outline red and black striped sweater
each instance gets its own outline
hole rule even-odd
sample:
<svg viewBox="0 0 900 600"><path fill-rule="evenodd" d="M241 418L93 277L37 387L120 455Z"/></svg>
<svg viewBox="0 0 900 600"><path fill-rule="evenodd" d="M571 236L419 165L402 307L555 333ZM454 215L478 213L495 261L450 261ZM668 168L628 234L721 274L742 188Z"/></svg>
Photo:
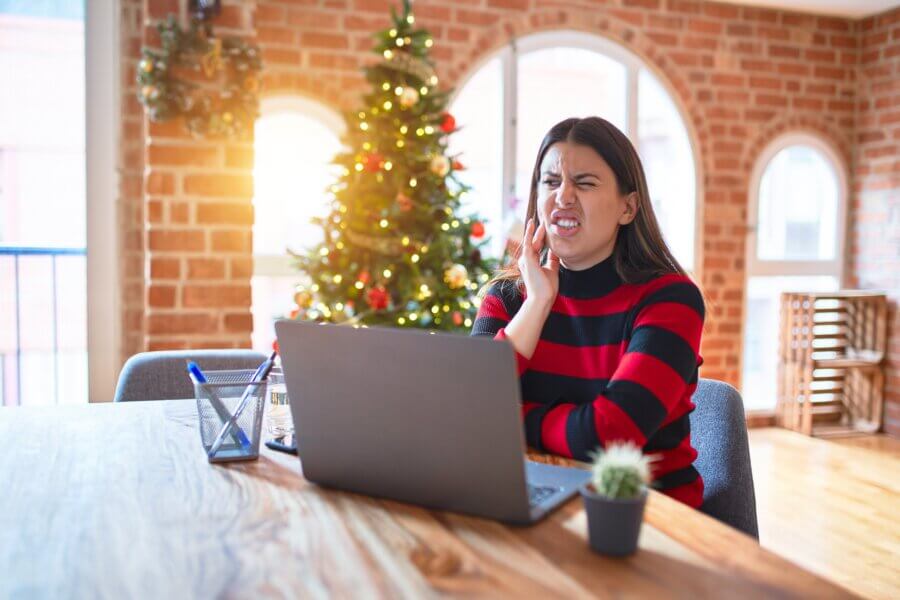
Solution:
<svg viewBox="0 0 900 600"><path fill-rule="evenodd" d="M691 398L698 381L699 349L705 311L701 293L689 278L675 274L662 276L642 284L626 284L617 276L611 258L583 271L572 271L560 266L560 288L531 360L517 353L523 404L522 409L527 444L537 449L581 460L590 460L590 452L611 441L631 440L657 458L653 463L654 487L687 504L698 508L702 502L703 481L692 464L698 454L691 445L689 414L694 408ZM472 334L505 339L504 329L525 300L512 282L496 282L489 290L478 311Z"/></svg>

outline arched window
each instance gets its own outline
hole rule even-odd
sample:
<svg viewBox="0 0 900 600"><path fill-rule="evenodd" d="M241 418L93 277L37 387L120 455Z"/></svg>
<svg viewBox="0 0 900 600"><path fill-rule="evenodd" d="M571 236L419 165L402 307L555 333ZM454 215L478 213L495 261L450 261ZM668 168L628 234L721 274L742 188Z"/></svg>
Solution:
<svg viewBox="0 0 900 600"><path fill-rule="evenodd" d="M846 212L846 176L839 155L817 136L794 133L777 138L761 154L752 175L749 209L751 224L747 248L747 289L743 361L743 394L747 409L768 410L774 408L776 396L780 293L787 291L833 291L841 286Z"/></svg>
<svg viewBox="0 0 900 600"><path fill-rule="evenodd" d="M567 117L596 115L607 119L628 135L638 150L646 171L651 198L668 243L685 268L693 269L695 249L696 175L693 150L683 118L664 85L635 54L603 38L573 31L559 31L525 36L484 62L458 90L450 109L463 129L450 137L450 152L461 153L461 160L467 167L460 178L473 187L466 203L487 218L494 254L499 254L507 237L518 234L527 206L531 173L542 137L553 124Z"/></svg>
<svg viewBox="0 0 900 600"><path fill-rule="evenodd" d="M321 230L309 222L312 217L328 214L327 188L337 180L340 168L330 164L334 156L343 149L339 140L345 127L340 115L316 102L298 97L264 98L261 107L261 116L255 125L254 208L255 219L253 229L254 274L252 280L253 347L262 350L270 348L274 338L273 319L287 314L293 308L293 292L299 276L287 254L287 248L299 251L321 241Z"/></svg>

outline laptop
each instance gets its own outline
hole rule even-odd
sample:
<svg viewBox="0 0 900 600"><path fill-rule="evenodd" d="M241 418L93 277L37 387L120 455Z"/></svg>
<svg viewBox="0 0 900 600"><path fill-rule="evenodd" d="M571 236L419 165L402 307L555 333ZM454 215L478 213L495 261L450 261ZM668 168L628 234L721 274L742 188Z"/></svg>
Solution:
<svg viewBox="0 0 900 600"><path fill-rule="evenodd" d="M275 326L303 474L307 480L328 487L517 524L535 523L572 496L591 475L588 470L547 465L526 460L520 408L520 392L513 349L509 344L486 338L416 330L373 327L361 328L280 319Z"/></svg>

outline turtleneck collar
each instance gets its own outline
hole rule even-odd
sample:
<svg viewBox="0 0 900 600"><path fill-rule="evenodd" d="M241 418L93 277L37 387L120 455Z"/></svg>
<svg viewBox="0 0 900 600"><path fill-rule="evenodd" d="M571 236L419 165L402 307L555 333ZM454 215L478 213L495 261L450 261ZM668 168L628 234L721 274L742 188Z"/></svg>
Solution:
<svg viewBox="0 0 900 600"><path fill-rule="evenodd" d="M584 270L571 270L560 264L560 282L559 293L564 296L575 298L595 298L607 294L617 288L622 282L615 269L613 255L606 259Z"/></svg>

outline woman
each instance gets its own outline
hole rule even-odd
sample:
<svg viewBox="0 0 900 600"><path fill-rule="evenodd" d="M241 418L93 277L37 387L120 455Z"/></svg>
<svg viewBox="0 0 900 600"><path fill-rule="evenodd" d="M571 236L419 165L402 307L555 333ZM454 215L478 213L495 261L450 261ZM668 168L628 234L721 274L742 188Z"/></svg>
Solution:
<svg viewBox="0 0 900 600"><path fill-rule="evenodd" d="M697 455L690 441L690 411L700 363L699 349L705 311L702 295L668 249L653 212L640 159L628 138L609 122L597 117L567 119L553 126L540 146L532 177L526 229L518 260L490 281L471 333L509 341L516 351L523 401L522 408L527 444L540 450L587 461L594 449L613 441L632 441L657 458L654 463L655 487L688 505L700 507L704 483L692 465Z"/></svg>

